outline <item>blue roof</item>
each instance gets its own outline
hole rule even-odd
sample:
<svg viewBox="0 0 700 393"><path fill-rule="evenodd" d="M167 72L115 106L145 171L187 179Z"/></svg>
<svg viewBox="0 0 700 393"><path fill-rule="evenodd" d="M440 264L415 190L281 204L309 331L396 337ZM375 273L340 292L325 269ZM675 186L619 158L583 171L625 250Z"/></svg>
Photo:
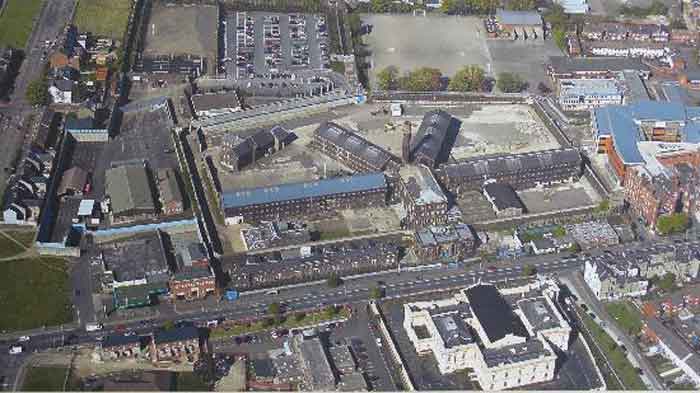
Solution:
<svg viewBox="0 0 700 393"><path fill-rule="evenodd" d="M682 130L682 141L690 143L700 143L700 107L687 107L681 103L673 102L641 101L635 104L626 106L612 105L595 109L594 114L598 136L612 135L615 148L624 163L642 163L643 159L637 147L637 143L646 139L635 121L665 121L686 122Z"/></svg>
<svg viewBox="0 0 700 393"><path fill-rule="evenodd" d="M383 173L371 173L321 180L310 182L294 183L249 189L233 190L224 192L221 197L223 208L231 208L293 200L369 190L386 187L386 181Z"/></svg>

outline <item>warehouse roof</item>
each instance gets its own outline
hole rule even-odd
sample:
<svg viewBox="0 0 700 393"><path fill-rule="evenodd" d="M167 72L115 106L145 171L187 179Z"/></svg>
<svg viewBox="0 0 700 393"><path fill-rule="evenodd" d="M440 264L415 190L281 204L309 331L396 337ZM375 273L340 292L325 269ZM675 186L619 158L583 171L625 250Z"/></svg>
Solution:
<svg viewBox="0 0 700 393"><path fill-rule="evenodd" d="M110 197L112 209L115 214L124 213L134 209L155 210L155 207L145 166L140 165L125 165L114 168L111 168L106 171L106 194Z"/></svg>
<svg viewBox="0 0 700 393"><path fill-rule="evenodd" d="M193 326L182 326L182 327L170 329L171 330L161 330L155 334L155 343L159 344L172 342L185 341L199 338L199 332L197 327Z"/></svg>
<svg viewBox="0 0 700 393"><path fill-rule="evenodd" d="M235 91L222 93L196 94L191 97L193 107L196 112L216 110L230 110L240 108L240 103L238 97Z"/></svg>
<svg viewBox="0 0 700 393"><path fill-rule="evenodd" d="M514 11L501 9L497 9L496 17L500 24L505 25L542 25L542 19L540 15L536 12L532 11Z"/></svg>
<svg viewBox="0 0 700 393"><path fill-rule="evenodd" d="M520 319L514 312L498 290L494 285L490 285L478 284L465 290L470 305L474 314L483 328L489 340L493 343L509 335L519 336L527 338L529 336L525 327Z"/></svg>
<svg viewBox="0 0 700 393"><path fill-rule="evenodd" d="M308 198L321 197L338 194L365 191L381 188L386 188L386 179L382 173L371 173L345 177L341 177L308 182L283 184L267 187L227 191L222 194L221 199L223 208L232 208L252 205L263 204Z"/></svg>

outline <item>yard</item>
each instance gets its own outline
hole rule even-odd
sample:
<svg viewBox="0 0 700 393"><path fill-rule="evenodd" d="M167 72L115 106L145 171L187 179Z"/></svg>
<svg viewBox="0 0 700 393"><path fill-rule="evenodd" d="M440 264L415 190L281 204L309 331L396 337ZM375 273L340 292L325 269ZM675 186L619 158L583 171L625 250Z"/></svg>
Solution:
<svg viewBox="0 0 700 393"><path fill-rule="evenodd" d="M72 319L71 305L69 299L68 264L64 259L56 258L30 258L8 261L0 261L0 312L3 316L0 320L0 330L20 330L48 326L58 325L68 322Z"/></svg>
<svg viewBox="0 0 700 393"><path fill-rule="evenodd" d="M3 12L0 16L0 47L7 46L18 48L24 48L32 30L33 24L33 19L40 11L43 0L5 0L7 3Z"/></svg>
<svg viewBox="0 0 700 393"><path fill-rule="evenodd" d="M126 30L127 24L133 1L131 0L79 0L74 19L74 23L78 28L80 32L90 32L98 36L102 36L109 37L113 39L121 40Z"/></svg>
<svg viewBox="0 0 700 393"><path fill-rule="evenodd" d="M621 329L625 332L631 335L635 335L639 333L642 328L642 321L638 310L630 302L624 301L612 302L605 305L607 312L614 318Z"/></svg>
<svg viewBox="0 0 700 393"><path fill-rule="evenodd" d="M13 230L11 231L4 231L4 233L23 245L25 249L26 248L30 248L34 242L35 232L34 230L21 231L17 230Z"/></svg>
<svg viewBox="0 0 700 393"><path fill-rule="evenodd" d="M32 367L27 372L24 383L21 390L26 391L64 391L64 385L68 369L64 367Z"/></svg>
<svg viewBox="0 0 700 393"><path fill-rule="evenodd" d="M593 336L593 339L601 349L616 373L622 381L625 390L646 390L646 387L642 381L635 367L633 367L622 350L614 341L587 313L580 312L584 323ZM612 382L606 377L606 381L609 385ZM609 389L614 390L610 385Z"/></svg>

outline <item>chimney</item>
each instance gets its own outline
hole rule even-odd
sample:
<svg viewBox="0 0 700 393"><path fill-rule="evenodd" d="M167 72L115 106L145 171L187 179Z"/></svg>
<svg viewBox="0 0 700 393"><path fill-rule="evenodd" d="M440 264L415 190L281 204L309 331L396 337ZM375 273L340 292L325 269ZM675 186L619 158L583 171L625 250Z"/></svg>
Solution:
<svg viewBox="0 0 700 393"><path fill-rule="evenodd" d="M405 126L402 144L402 160L404 164L408 164L410 160L411 146L411 131L412 126L410 122L408 121L404 123L406 127Z"/></svg>

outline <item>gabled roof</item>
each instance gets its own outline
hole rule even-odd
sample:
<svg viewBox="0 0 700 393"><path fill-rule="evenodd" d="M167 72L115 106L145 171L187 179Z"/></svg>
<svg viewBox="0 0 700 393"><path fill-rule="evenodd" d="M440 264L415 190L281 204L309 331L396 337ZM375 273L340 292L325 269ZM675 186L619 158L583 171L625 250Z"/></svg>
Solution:
<svg viewBox="0 0 700 393"><path fill-rule="evenodd" d="M499 291L494 285L486 284L478 284L465 290L472 311L482 326L484 331L492 343L504 338L508 335L518 336L528 338L529 335L523 323L503 297Z"/></svg>

